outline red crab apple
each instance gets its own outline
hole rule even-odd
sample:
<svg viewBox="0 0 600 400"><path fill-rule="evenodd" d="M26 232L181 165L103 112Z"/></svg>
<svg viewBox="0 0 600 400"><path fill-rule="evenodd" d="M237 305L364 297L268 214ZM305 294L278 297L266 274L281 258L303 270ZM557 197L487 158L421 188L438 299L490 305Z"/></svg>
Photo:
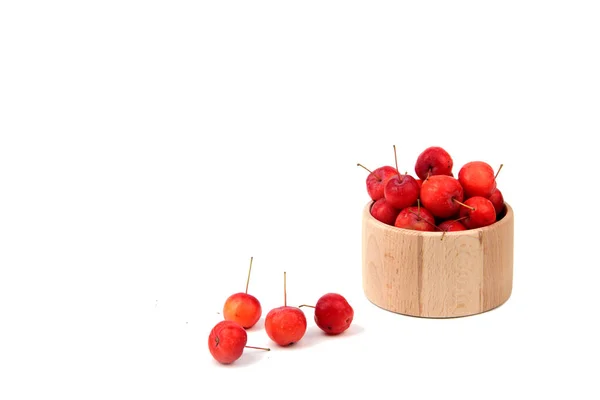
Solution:
<svg viewBox="0 0 600 400"><path fill-rule="evenodd" d="M399 228L423 231L435 231L436 229L434 216L428 210L423 207L417 206L410 206L412 207L407 207L401 210L396 220L394 225Z"/></svg>
<svg viewBox="0 0 600 400"><path fill-rule="evenodd" d="M327 293L319 298L315 306L305 304L300 306L310 307L315 309L314 318L316 325L327 334L332 335L337 335L343 332L349 328L353 320L354 314L354 310L343 296L337 293Z"/></svg>
<svg viewBox="0 0 600 400"><path fill-rule="evenodd" d="M458 214L460 206L456 201L462 202L464 198L463 188L457 179L446 175L432 175L423 184L420 194L420 200L423 206L428 210L436 217L444 219Z"/></svg>
<svg viewBox="0 0 600 400"><path fill-rule="evenodd" d="M401 209L413 205L419 197L419 188L415 179L412 176L405 174L406 175L398 174L390 179L387 183L384 189L384 195L389 204L397 209Z"/></svg>
<svg viewBox="0 0 600 400"><path fill-rule="evenodd" d="M214 359L223 364L230 364L240 358L245 348L250 348L270 351L270 349L261 347L247 346L247 334L244 328L236 322L230 321L221 321L214 326L209 335L208 340L208 344L209 350Z"/></svg>
<svg viewBox="0 0 600 400"><path fill-rule="evenodd" d="M459 217L464 218L462 221L464 226L468 229L474 229L490 225L496 221L496 215L494 207L491 201L486 198L479 196L475 196L467 199L463 204L459 212Z"/></svg>
<svg viewBox="0 0 600 400"><path fill-rule="evenodd" d="M452 175L453 160L447 151L441 147L433 146L427 148L419 155L415 164L415 173L420 179L424 180L433 175Z"/></svg>
<svg viewBox="0 0 600 400"><path fill-rule="evenodd" d="M496 187L496 182L494 172L490 165L482 161L473 161L467 163L459 170L458 179L464 190L466 198L477 196L488 198Z"/></svg>
<svg viewBox="0 0 600 400"><path fill-rule="evenodd" d="M497 215L501 214L504 210L505 205L504 201L503 196L500 190L496 188L492 193L488 199L491 201L494 207L496 214Z"/></svg>
<svg viewBox="0 0 600 400"><path fill-rule="evenodd" d="M448 232L463 231L467 229L458 219L456 220L448 220L444 221L438 225L439 229L445 232Z"/></svg>
<svg viewBox="0 0 600 400"><path fill-rule="evenodd" d="M384 187L384 196L391 206L397 209L401 209L413 205L419 197L419 188L418 184L414 178L407 174L400 174L397 167L396 148L394 144L394 152L396 164L396 174L388 180Z"/></svg>
<svg viewBox="0 0 600 400"><path fill-rule="evenodd" d="M390 205L388 201L384 198L380 198L372 204L371 209L371 215L376 219L381 222L389 225L393 225L398 215L399 211Z"/></svg>
<svg viewBox="0 0 600 400"><path fill-rule="evenodd" d="M223 308L223 315L225 320L237 322L239 324L244 328L248 329L255 325L260 318L262 311L261 305L257 298L249 294L248 293L248 287L252 265L253 257L251 257L247 280L246 283L246 291L244 292L236 293L228 297Z"/></svg>
<svg viewBox="0 0 600 400"><path fill-rule="evenodd" d="M307 325L306 317L301 309L296 307L287 306L286 283L286 274L284 271L284 306L272 309L267 315L265 319L265 329L268 336L276 343L281 346L287 346L297 342L302 339L306 331Z"/></svg>
<svg viewBox="0 0 600 400"><path fill-rule="evenodd" d="M375 201L379 199L384 197L384 187L388 180L393 176L397 174L397 172L393 167L389 166L383 166L378 168L373 171L370 170L361 164L359 163L356 165L363 168L369 172L369 174L366 179L366 185L367 191L372 200Z"/></svg>

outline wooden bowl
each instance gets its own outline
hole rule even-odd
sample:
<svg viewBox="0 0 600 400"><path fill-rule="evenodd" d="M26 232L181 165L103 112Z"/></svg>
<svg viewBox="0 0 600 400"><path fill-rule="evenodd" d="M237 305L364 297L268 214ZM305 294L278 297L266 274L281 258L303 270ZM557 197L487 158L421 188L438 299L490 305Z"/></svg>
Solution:
<svg viewBox="0 0 600 400"><path fill-rule="evenodd" d="M512 292L514 220L513 210L507 203L503 218L490 226L464 231L446 233L442 239L442 232L423 232L404 229L385 224L373 218L370 212L372 201L364 207L362 227L362 264L363 286L366 297L374 304L389 311L412 316L435 318L459 317L477 314L496 308L508 300Z"/></svg>

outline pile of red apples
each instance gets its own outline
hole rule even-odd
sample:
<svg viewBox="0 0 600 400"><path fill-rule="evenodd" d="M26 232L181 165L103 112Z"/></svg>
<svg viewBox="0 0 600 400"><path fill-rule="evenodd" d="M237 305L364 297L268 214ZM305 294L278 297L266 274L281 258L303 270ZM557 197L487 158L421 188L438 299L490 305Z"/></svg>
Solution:
<svg viewBox="0 0 600 400"><path fill-rule="evenodd" d="M354 313L353 309L345 298L337 293L328 293L320 297L314 306L305 304L296 307L287 305L286 276L284 271L284 306L272 308L267 314L264 321L264 329L271 340L279 346L286 347L298 342L303 338L307 329L307 320L301 307L309 307L314 309L314 322L326 335L338 335L347 330L353 321ZM223 314L224 320L217 323L210 332L208 339L208 349L215 360L222 364L230 364L240 358L246 348L270 351L268 347L247 346L248 335L246 330L255 326L259 321L262 314L262 305L256 297L248 293L248 286L253 258L251 258L245 292L235 293L227 298L223 307Z"/></svg>
<svg viewBox="0 0 600 400"><path fill-rule="evenodd" d="M454 162L449 153L441 147L434 146L426 149L418 156L415 165L416 178L407 173L401 174L397 167L388 166L382 166L372 171L359 164L370 172L365 181L368 194L373 201L370 212L373 217L383 223L400 228L413 230L435 232L447 232L468 230L488 226L499 220L504 214L506 207L502 193L497 187L496 178L502 166L496 171L485 161L471 161L461 167L456 178L453 173Z"/></svg>

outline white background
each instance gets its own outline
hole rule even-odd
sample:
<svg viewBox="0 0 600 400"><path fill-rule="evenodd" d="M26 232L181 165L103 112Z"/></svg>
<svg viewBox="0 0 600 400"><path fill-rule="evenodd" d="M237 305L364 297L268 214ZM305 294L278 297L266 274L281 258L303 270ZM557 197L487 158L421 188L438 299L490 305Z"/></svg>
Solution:
<svg viewBox="0 0 600 400"><path fill-rule="evenodd" d="M600 11L597 1L434 2L136 1L1 1L0 6L0 399L119 399L296 398L434 398L597 397L598 318L598 148L590 142L600 131ZM445 147L455 159L455 173L466 161L483 160L495 167L505 163L497 183L515 212L514 290L510 301L492 312L467 318L440 320L410 318L381 310L364 298L361 283L361 213L368 199L358 161L372 168L393 163L392 145L397 145L400 168L412 172L417 155L431 144ZM353 326L340 337L324 337L312 321L312 310L306 309L309 328L303 340L291 348L278 348L259 325L249 331L249 344L274 348L269 354L250 350L228 368L213 361L207 349L207 334L218 321L225 297L244 289L249 256L255 256L250 292L260 299L264 314L283 303L282 274L288 274L288 304L314 303L325 292L341 292L356 310Z"/></svg>

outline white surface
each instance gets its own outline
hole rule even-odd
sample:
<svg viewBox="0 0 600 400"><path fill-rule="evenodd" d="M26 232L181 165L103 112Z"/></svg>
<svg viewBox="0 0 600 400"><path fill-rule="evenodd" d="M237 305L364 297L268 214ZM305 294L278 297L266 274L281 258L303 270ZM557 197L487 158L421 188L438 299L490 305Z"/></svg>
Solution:
<svg viewBox="0 0 600 400"><path fill-rule="evenodd" d="M218 398L342 398L359 397L442 398L597 397L598 329L597 149L590 141L600 130L599 8L596 2L503 2L493 6L477 2L300 2L146 2L120 1L88 2L2 2L0 18L0 399L205 399L218 392ZM479 316L450 320L417 319L388 313L370 304L362 294L360 260L360 217L367 198L360 162L373 168L393 162L392 144L398 145L400 168L412 171L417 154L430 144L444 146L454 158L456 167L475 159L505 165L497 183L516 212L513 297L501 308ZM276 348L260 326L249 331L249 344L273 346L270 354L248 350L236 364L224 368L211 359L206 338L227 296L244 289L249 256L256 257L249 291L261 300L265 312L282 304L282 271L288 272L288 303L313 303L328 290L344 294L356 310L353 327L341 337L322 337L312 321L312 310L305 310L310 324L305 338L293 348Z"/></svg>

